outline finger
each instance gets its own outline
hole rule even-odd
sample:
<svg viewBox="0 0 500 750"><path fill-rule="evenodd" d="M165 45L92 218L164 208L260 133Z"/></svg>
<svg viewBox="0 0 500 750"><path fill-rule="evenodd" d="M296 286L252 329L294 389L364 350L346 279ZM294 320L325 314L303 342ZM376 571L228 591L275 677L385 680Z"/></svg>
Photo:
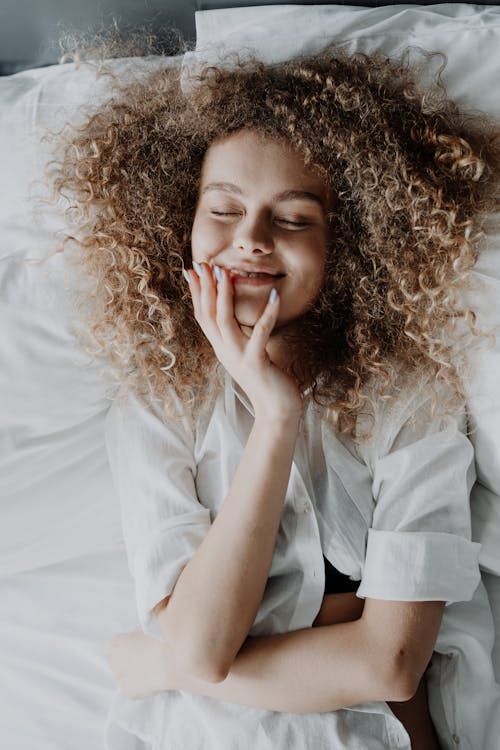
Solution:
<svg viewBox="0 0 500 750"><path fill-rule="evenodd" d="M215 281L212 268L206 263L199 263L194 267L200 270L201 306L201 313L206 320L211 322L212 326L215 324L215 320L217 293L215 286Z"/></svg>
<svg viewBox="0 0 500 750"><path fill-rule="evenodd" d="M235 318L234 311L234 287L230 275L226 269L220 267L220 278L217 282L216 321L223 340L228 341L232 344L237 346L241 349L241 329Z"/></svg>
<svg viewBox="0 0 500 750"><path fill-rule="evenodd" d="M265 357L265 348L276 323L279 311L280 299L277 291L274 287L269 296L266 306L254 327L246 351L251 355L261 358Z"/></svg>
<svg viewBox="0 0 500 750"><path fill-rule="evenodd" d="M195 317L198 322L201 315L200 298L200 286L198 277L195 271L191 269L183 269L184 275L189 285L189 289Z"/></svg>
<svg viewBox="0 0 500 750"><path fill-rule="evenodd" d="M207 338L213 346L218 339L218 332L215 325L206 314L206 300L204 296L204 289L207 279L207 270L203 271L201 265L197 264L199 271L191 269L187 270L186 274L189 279L189 283L195 318Z"/></svg>

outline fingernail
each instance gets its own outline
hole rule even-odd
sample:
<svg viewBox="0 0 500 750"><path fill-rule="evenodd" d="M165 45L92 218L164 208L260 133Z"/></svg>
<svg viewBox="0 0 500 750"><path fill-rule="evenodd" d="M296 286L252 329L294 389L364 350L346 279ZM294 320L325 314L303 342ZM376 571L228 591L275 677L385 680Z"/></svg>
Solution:
<svg viewBox="0 0 500 750"><path fill-rule="evenodd" d="M216 265L215 264L214 269L215 276L218 282L221 282L223 277L223 275L221 269L221 268Z"/></svg>
<svg viewBox="0 0 500 750"><path fill-rule="evenodd" d="M203 269L201 265L194 261L193 262L193 266L195 270L200 278L203 272Z"/></svg>
<svg viewBox="0 0 500 750"><path fill-rule="evenodd" d="M269 301L273 304L276 302L278 294L276 288L272 288L269 299Z"/></svg>
<svg viewBox="0 0 500 750"><path fill-rule="evenodd" d="M190 283L190 277L186 269L182 269L182 272L187 282Z"/></svg>

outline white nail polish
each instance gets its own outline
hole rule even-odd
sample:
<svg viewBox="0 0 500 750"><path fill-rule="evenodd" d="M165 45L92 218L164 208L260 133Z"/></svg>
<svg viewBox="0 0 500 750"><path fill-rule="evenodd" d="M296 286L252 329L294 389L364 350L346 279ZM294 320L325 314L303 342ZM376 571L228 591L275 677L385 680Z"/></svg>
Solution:
<svg viewBox="0 0 500 750"><path fill-rule="evenodd" d="M195 261L193 259L193 266L195 270L199 277L201 277L203 272L203 269L201 265Z"/></svg>

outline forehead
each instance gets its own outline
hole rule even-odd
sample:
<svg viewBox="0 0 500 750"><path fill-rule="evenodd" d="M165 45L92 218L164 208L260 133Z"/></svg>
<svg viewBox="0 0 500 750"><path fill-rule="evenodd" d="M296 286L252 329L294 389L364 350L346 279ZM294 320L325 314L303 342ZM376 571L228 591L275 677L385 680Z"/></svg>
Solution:
<svg viewBox="0 0 500 750"><path fill-rule="evenodd" d="M257 132L248 130L235 133L213 142L206 152L201 175L201 188L209 182L231 182L243 188L248 186L257 187L269 186L292 190L310 190L325 194L326 190L323 180L314 172L305 165L302 156L292 149L290 145Z"/></svg>

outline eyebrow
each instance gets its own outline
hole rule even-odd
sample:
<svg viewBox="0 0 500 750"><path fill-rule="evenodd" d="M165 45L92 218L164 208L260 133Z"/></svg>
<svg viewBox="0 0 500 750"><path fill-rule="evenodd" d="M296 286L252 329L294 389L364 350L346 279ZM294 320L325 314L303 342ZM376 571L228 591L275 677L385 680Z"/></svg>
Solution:
<svg viewBox="0 0 500 750"><path fill-rule="evenodd" d="M324 209L324 203L320 196L312 192L299 190L287 190L275 195L274 199L279 201L302 200L310 200L318 204ZM213 182L203 188L202 195L211 190L220 190L241 195L244 193L238 186L228 182Z"/></svg>

